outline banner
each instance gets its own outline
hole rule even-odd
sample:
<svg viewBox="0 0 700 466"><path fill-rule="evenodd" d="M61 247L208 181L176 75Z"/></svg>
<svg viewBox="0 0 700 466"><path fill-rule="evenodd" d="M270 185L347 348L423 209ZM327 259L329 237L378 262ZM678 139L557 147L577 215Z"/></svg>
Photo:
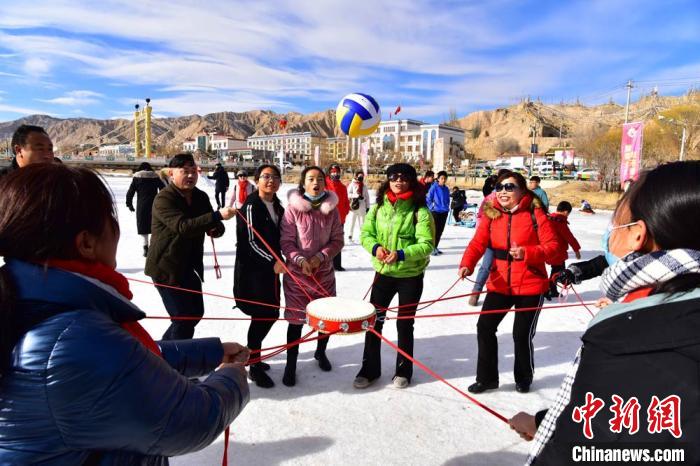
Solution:
<svg viewBox="0 0 700 466"><path fill-rule="evenodd" d="M641 166L642 139L643 135L643 122L628 123L623 125L621 147L620 183L622 187L627 180L635 180L638 178Z"/></svg>
<svg viewBox="0 0 700 466"><path fill-rule="evenodd" d="M316 166L320 166L320 146L316 145L314 151L314 165Z"/></svg>
<svg viewBox="0 0 700 466"><path fill-rule="evenodd" d="M368 177L369 158L368 152L369 148L369 141L365 141L360 144L360 154L362 169L365 177Z"/></svg>

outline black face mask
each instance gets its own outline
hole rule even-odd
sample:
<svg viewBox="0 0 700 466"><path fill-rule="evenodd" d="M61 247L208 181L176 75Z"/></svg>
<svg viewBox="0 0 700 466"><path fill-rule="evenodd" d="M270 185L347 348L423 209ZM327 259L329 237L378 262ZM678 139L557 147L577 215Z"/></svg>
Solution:
<svg viewBox="0 0 700 466"><path fill-rule="evenodd" d="M364 178L363 176L359 176L358 178L357 176L357 179L360 183L361 182L365 179Z"/></svg>
<svg viewBox="0 0 700 466"><path fill-rule="evenodd" d="M340 179L340 175L335 173L334 173L330 175L330 178L335 181L335 180L339 180Z"/></svg>

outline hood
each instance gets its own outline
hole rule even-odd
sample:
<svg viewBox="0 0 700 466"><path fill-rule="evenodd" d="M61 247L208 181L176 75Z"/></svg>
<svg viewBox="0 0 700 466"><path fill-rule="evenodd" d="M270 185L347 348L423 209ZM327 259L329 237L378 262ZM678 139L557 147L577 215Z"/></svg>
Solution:
<svg viewBox="0 0 700 466"><path fill-rule="evenodd" d="M289 191L288 196L289 207L296 211L305 212L312 210L311 203L300 194L297 188ZM319 209L323 215L327 215L335 209L338 203L338 197L333 191L326 191L327 195L325 199L323 200Z"/></svg>
<svg viewBox="0 0 700 466"><path fill-rule="evenodd" d="M495 197L492 199L484 202L484 207L483 211L484 215L494 221L506 212ZM522 210L527 210L532 211L536 208L542 208L542 204L539 198L528 192L522 198L518 205L518 210L515 212Z"/></svg>
<svg viewBox="0 0 700 466"><path fill-rule="evenodd" d="M134 174L133 177L136 178L158 178L158 174L156 172L148 170L142 170L144 171L139 171Z"/></svg>

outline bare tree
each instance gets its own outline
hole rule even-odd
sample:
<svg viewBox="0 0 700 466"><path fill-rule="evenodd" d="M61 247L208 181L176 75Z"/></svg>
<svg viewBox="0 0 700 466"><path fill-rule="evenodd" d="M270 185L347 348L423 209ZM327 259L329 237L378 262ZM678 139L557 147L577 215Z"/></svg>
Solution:
<svg viewBox="0 0 700 466"><path fill-rule="evenodd" d="M496 150L498 154L519 153L521 150L519 143L515 138L509 137L499 138L496 144Z"/></svg>

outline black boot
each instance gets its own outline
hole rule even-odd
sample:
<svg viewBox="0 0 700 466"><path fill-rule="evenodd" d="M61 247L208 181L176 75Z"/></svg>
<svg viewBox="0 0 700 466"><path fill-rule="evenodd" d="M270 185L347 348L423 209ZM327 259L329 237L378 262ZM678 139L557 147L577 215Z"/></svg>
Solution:
<svg viewBox="0 0 700 466"><path fill-rule="evenodd" d="M274 381L266 374L265 369L261 364L261 363L250 365L249 371L249 375L250 379L254 381L258 387L265 388L270 388L274 387Z"/></svg>
<svg viewBox="0 0 700 466"><path fill-rule="evenodd" d="M317 348L315 352L314 357L318 362L319 366L323 372L327 372L332 370L332 366L326 355L326 348L328 343L329 337L324 335L324 338L319 339L317 342Z"/></svg>
<svg viewBox="0 0 700 466"><path fill-rule="evenodd" d="M340 251L333 259L334 269L336 271L345 271L346 269L342 267L342 259Z"/></svg>
<svg viewBox="0 0 700 466"><path fill-rule="evenodd" d="M287 350L287 361L283 377L283 385L290 387L295 386L296 380L296 368L298 353L298 347L294 347Z"/></svg>
<svg viewBox="0 0 700 466"><path fill-rule="evenodd" d="M149 246L148 245L144 245L143 248L143 256L146 257L147 257L148 253Z"/></svg>

